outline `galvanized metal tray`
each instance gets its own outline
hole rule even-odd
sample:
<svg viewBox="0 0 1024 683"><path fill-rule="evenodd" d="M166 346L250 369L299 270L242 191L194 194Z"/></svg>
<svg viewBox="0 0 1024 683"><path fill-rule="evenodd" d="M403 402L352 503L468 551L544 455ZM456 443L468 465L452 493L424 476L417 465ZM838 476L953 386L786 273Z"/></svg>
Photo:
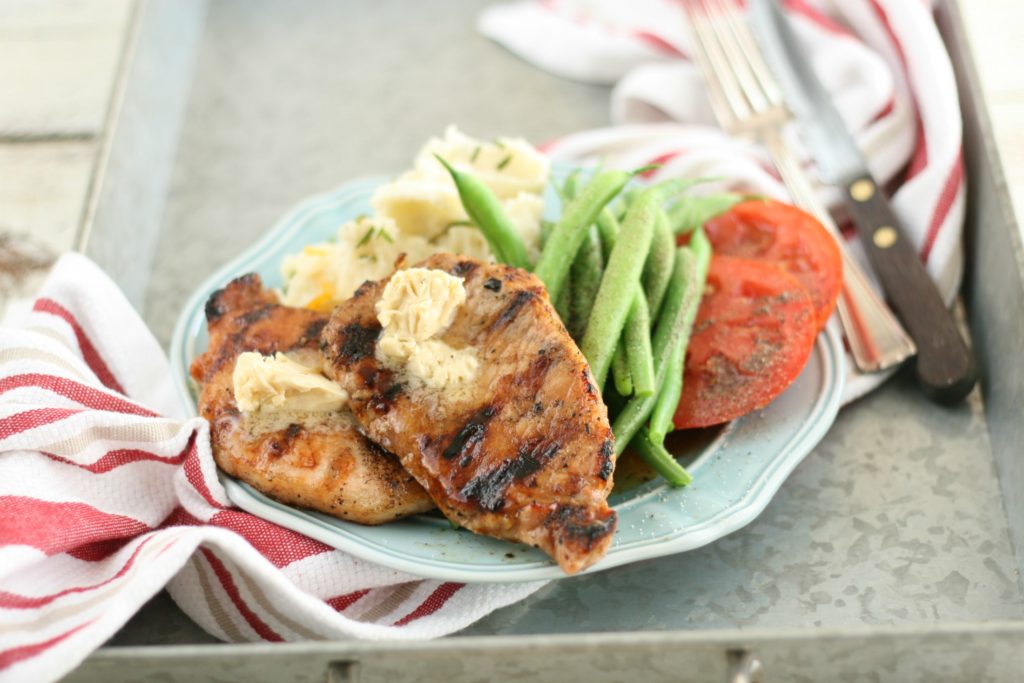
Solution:
<svg viewBox="0 0 1024 683"><path fill-rule="evenodd" d="M754 523L706 548L553 583L525 601L498 611L454 637L424 644L310 643L279 646L215 644L162 593L70 676L75 681L163 680L589 680L748 680L757 658L768 680L1020 680L1024 666L1024 453L1024 353L1024 253L954 1L939 3L940 24L956 65L963 103L969 183L968 257L963 306L983 372L982 387L963 406L942 409L924 400L907 372L842 412L833 428ZM118 168L107 168L88 252L144 300L145 319L164 342L190 290L200 281L258 237L296 200L349 178L401 169L421 142L453 121L480 137L515 132L537 141L582 128L607 124L607 89L563 81L523 63L477 35L473 18L489 0L269 3L213 2L201 26L193 9L178 25L168 20L168 4L150 0L138 12L136 62L159 64L161 51L175 48L174 31L201 30L193 79L181 78L183 58L173 76L182 117L174 107L150 108L149 128L119 125L112 131L113 150L141 149L146 140L178 138L177 154L152 175L170 178L164 194L127 210L106 209L155 162L146 152L115 154ZM129 75L121 108L146 107L145 68ZM151 268L125 267L112 256L129 244L153 256ZM132 232L141 216L160 226L157 231Z"/></svg>

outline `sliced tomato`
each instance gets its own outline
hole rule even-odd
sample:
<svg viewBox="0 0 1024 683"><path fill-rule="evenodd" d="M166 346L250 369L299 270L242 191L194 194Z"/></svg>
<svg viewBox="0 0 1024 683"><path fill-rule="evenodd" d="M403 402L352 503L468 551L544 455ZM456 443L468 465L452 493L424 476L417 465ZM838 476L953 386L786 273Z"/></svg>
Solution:
<svg viewBox="0 0 1024 683"><path fill-rule="evenodd" d="M715 254L711 261L705 291L689 342L682 395L674 420L679 429L714 425L729 421L765 406L786 389L800 373L809 358L817 332L815 312L810 298L800 282L772 263Z"/></svg>
<svg viewBox="0 0 1024 683"><path fill-rule="evenodd" d="M775 201L754 200L738 204L726 213L705 224L706 233L716 253L777 263L804 286L811 297L819 330L823 328L834 308L842 286L842 262L838 246L832 236L816 218L796 207Z"/></svg>

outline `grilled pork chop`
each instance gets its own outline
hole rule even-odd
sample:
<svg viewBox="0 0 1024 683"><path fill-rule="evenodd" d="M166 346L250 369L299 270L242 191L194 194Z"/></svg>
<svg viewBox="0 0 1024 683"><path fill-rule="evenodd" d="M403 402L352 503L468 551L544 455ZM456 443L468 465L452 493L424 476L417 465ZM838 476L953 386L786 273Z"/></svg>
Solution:
<svg viewBox="0 0 1024 683"><path fill-rule="evenodd" d="M403 466L426 488L442 512L452 521L478 533L534 545L552 556L566 573L575 574L600 559L610 545L617 517L605 500L612 486L613 439L605 407L586 362L553 310L541 281L526 271L449 254L436 254L418 265L464 278L466 301L439 339L455 349L473 346L480 362L475 378L458 391L435 390L385 366L375 355L381 327L374 310L388 280L364 283L351 299L337 307L321 337L326 373L349 392L351 409L370 438L400 457Z"/></svg>
<svg viewBox="0 0 1024 683"><path fill-rule="evenodd" d="M395 457L364 437L348 409L326 413L242 413L235 403L232 376L236 359L245 350L268 355L280 351L307 365L319 365L318 339L327 317L313 311L279 305L275 294L263 288L259 276L251 274L236 279L210 297L205 309L210 339L209 349L192 363L191 374L202 386L199 401L200 414L210 422L214 459L223 470L280 501L318 510L343 519L364 524L378 524L434 508L429 496L401 466Z"/></svg>

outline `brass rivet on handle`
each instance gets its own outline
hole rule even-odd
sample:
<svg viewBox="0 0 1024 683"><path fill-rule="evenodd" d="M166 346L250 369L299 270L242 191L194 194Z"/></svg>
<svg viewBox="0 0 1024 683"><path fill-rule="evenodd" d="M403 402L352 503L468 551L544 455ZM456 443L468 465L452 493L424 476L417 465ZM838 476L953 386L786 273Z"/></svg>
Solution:
<svg viewBox="0 0 1024 683"><path fill-rule="evenodd" d="M864 202L870 199L873 195L875 191L875 185L870 179L861 179L854 182L850 187L849 191L852 198L859 202Z"/></svg>
<svg viewBox="0 0 1024 683"><path fill-rule="evenodd" d="M892 246L897 240L897 234L894 228L887 226L882 226L873 233L873 243L879 248L886 249Z"/></svg>

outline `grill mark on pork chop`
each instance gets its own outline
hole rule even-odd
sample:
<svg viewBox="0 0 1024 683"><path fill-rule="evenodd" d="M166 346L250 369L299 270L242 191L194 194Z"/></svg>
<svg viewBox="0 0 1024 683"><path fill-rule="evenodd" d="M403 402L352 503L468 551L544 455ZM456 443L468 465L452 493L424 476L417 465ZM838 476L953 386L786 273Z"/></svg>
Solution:
<svg viewBox="0 0 1024 683"><path fill-rule="evenodd" d="M614 468L614 461L613 457L614 451L614 441L611 439L606 439L602 444L600 451L600 468L598 474L602 480L606 480L612 475ZM589 433L589 425L588 430Z"/></svg>
<svg viewBox="0 0 1024 683"><path fill-rule="evenodd" d="M524 445L513 458L505 460L495 469L475 476L462 488L460 493L466 500L474 503L487 512L498 512L505 506L507 489L514 483L521 482L538 471L557 454L561 444L556 442L547 444L541 443Z"/></svg>
<svg viewBox="0 0 1024 683"><path fill-rule="evenodd" d="M546 523L559 526L567 537L578 542L589 548L601 542L614 532L616 521L614 516L594 519L590 511L578 506L565 506L551 513Z"/></svg>
<svg viewBox="0 0 1024 683"><path fill-rule="evenodd" d="M467 277L477 269L478 264L472 261L467 260L457 263L451 270L452 274L459 277Z"/></svg>
<svg viewBox="0 0 1024 683"><path fill-rule="evenodd" d="M205 319L209 322L213 322L219 319L224 314L225 310L221 306L219 299L215 295L208 298L204 308Z"/></svg>
<svg viewBox="0 0 1024 683"><path fill-rule="evenodd" d="M276 306L273 304L269 304L256 308L241 315L238 319L238 324L244 327L248 327L255 323L268 317Z"/></svg>
<svg viewBox="0 0 1024 683"><path fill-rule="evenodd" d="M354 323L347 326L344 330L339 352L338 359L348 362L353 362L369 356L373 356L376 342L381 330L380 324L366 326Z"/></svg>
<svg viewBox="0 0 1024 683"><path fill-rule="evenodd" d="M469 420L465 424L456 434L440 456L449 461L457 456L462 456L460 460L460 466L464 467L469 465L464 459L473 457L478 453L486 432L487 425L498 411L493 405L487 405Z"/></svg>
<svg viewBox="0 0 1024 683"><path fill-rule="evenodd" d="M250 273L237 278L232 282L237 284L234 289L226 287L216 291L209 296L204 308L205 317L208 323L214 322L227 312L233 308L237 309L239 303L245 303L251 306L261 301L265 303L272 303L274 299L263 293L262 284L258 275L254 273ZM246 301L239 301L240 298Z"/></svg>
<svg viewBox="0 0 1024 683"><path fill-rule="evenodd" d="M376 281L366 280L359 285L353 294L353 298L359 298L365 295L368 291L372 289Z"/></svg>
<svg viewBox="0 0 1024 683"><path fill-rule="evenodd" d="M399 382L391 382L382 391L375 393L370 405L377 413L386 413L394 406L399 396L401 396L404 390L404 385Z"/></svg>
<svg viewBox="0 0 1024 683"><path fill-rule="evenodd" d="M264 355L272 355L280 351L289 351L302 346L298 343L282 346L279 340L273 336L262 335L263 339L253 339L261 335L252 333L249 326L270 315L268 310L262 317L256 316L255 319L240 316L230 321L233 325L242 325L240 329L229 335L225 343L211 351L214 359L207 374L213 375L229 362L233 364L239 352L239 347L245 345L247 340L260 342L252 350L257 350Z"/></svg>
<svg viewBox="0 0 1024 683"><path fill-rule="evenodd" d="M484 284L484 288L489 290L493 292L500 292L502 286L502 282L498 279L490 276Z"/></svg>
<svg viewBox="0 0 1024 683"><path fill-rule="evenodd" d="M557 354L552 352L548 349L541 349L536 358L532 360L527 369L517 383L520 383L529 390L533 390L534 393L542 387L549 372L556 363L557 359Z"/></svg>
<svg viewBox="0 0 1024 683"><path fill-rule="evenodd" d="M499 313L491 327L491 331L496 331L509 323L516 318L520 310L530 301L536 298L537 294L530 290L519 290L513 297L511 302Z"/></svg>
<svg viewBox="0 0 1024 683"><path fill-rule="evenodd" d="M313 321L307 326L302 335L300 343L305 345L311 342L318 342L323 329L327 323L327 318Z"/></svg>
<svg viewBox="0 0 1024 683"><path fill-rule="evenodd" d="M305 431L301 424L292 423L284 430L270 436L265 443L265 449L268 455L277 458L288 451L296 441Z"/></svg>

